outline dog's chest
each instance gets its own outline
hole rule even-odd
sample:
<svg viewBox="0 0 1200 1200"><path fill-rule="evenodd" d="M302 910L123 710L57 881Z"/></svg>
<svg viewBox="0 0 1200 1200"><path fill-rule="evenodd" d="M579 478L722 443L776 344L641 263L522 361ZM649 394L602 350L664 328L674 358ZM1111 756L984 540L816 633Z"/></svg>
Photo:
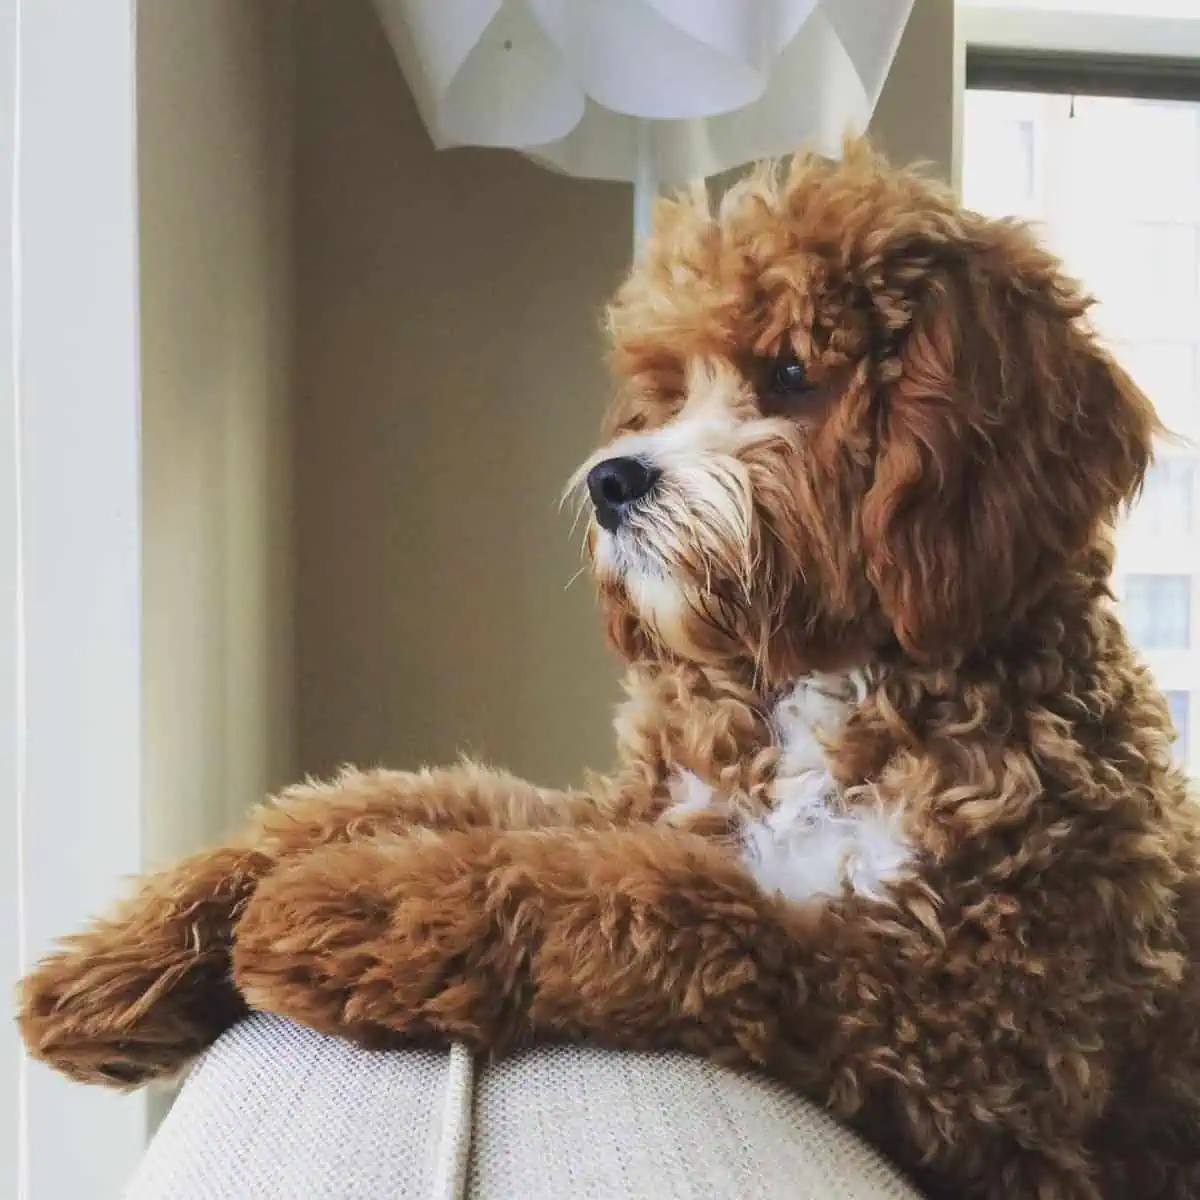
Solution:
<svg viewBox="0 0 1200 1200"><path fill-rule="evenodd" d="M771 718L781 756L770 794L772 805L767 813L739 820L740 850L746 868L764 890L793 901L839 897L849 892L876 899L886 899L888 885L908 874L912 852L901 831L899 816L862 796L847 804L830 773L821 737L835 736L861 686L857 680L818 677L802 680L777 703ZM713 787L692 772L679 772L672 783L673 813L704 810L719 799Z"/></svg>

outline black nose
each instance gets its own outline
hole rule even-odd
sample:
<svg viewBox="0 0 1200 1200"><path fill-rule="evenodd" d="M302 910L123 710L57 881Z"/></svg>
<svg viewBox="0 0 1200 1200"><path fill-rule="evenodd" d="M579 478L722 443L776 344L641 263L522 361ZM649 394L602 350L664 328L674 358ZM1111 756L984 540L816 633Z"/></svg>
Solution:
<svg viewBox="0 0 1200 1200"><path fill-rule="evenodd" d="M631 504L647 495L661 474L657 469L636 458L630 457L618 457L601 462L589 472L587 479L588 490L595 508L597 521L606 531L613 532L619 526L625 512Z"/></svg>

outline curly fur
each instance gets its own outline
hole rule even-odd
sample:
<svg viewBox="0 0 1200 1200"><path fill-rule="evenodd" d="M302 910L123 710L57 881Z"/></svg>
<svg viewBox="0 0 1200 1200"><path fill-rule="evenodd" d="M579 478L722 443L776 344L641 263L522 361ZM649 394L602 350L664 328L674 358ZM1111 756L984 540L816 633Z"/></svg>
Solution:
<svg viewBox="0 0 1200 1200"><path fill-rule="evenodd" d="M375 1045L453 1036L489 1053L533 1037L587 1038L616 1046L678 1046L778 1075L876 1140L935 1197L1188 1200L1200 1197L1200 823L1171 755L1168 709L1115 617L1109 592L1111 521L1142 480L1157 429L1151 407L1086 326L1087 301L1025 228L963 212L940 187L851 143L839 164L804 156L736 185L714 213L700 195L668 202L609 314L618 387L601 456L640 454L662 469L659 485L614 533L591 528L588 541L609 633L628 663L628 697L616 714L617 768L576 793L556 794L473 764L424 773L356 772L291 790L259 812L240 839L146 880L121 911L69 941L24 981L19 1020L30 1051L75 1077L126 1086L177 1068L250 1005ZM849 680L794 744L781 733L802 689L827 676ZM794 394L773 391L769 366L783 355L804 363L810 386Z"/></svg>

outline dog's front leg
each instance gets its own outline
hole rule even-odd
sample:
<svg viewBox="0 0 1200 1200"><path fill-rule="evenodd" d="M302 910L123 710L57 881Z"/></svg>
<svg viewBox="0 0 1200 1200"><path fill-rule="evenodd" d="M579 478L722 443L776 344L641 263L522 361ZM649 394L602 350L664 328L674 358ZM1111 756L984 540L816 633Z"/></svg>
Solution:
<svg viewBox="0 0 1200 1200"><path fill-rule="evenodd" d="M415 827L466 829L605 824L608 820L588 794L548 792L502 772L464 765L420 772L348 771L333 781L296 786L256 811L243 833L223 847L199 853L142 879L129 900L82 932L69 937L34 968L22 983L19 1004L20 1031L31 1053L74 1079L125 1087L177 1072L245 1011L229 979L229 945L234 921L260 881L283 863L317 848L387 834L397 836Z"/></svg>
<svg viewBox="0 0 1200 1200"><path fill-rule="evenodd" d="M261 886L234 931L234 980L249 1005L376 1046L423 1038L463 1040L479 1051L498 1050L527 1036L586 1037L612 1045L644 1046L671 1044L778 1070L797 1031L793 1018L804 1002L805 979L796 914L761 892L719 844L678 830L644 827L627 830L427 833L327 847L284 868Z"/></svg>
<svg viewBox="0 0 1200 1200"><path fill-rule="evenodd" d="M412 828L439 830L492 829L496 830L570 826L601 826L612 824L602 803L589 792L542 789L505 771L470 763L415 771L348 769L329 781L311 781L288 789L253 813L249 838L262 848L279 855L311 850L322 844L363 840L382 834L400 834Z"/></svg>

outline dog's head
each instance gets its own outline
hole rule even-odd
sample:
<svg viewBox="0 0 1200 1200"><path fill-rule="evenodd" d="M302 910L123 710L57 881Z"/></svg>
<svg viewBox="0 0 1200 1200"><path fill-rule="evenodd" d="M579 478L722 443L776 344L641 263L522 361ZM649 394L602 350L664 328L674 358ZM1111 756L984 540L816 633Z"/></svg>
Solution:
<svg viewBox="0 0 1200 1200"><path fill-rule="evenodd" d="M850 143L841 162L798 157L787 170L766 167L728 192L714 213L700 194L660 203L654 229L608 312L619 390L607 419L608 442L581 470L594 508L588 546L614 640L629 656L665 653L697 662L751 664L766 681L856 664L895 649L919 662L950 662L1004 634L1048 589L1141 484L1157 426L1150 404L1095 339L1084 320L1088 302L1025 228L960 210L947 190L915 173L891 168L862 143Z"/></svg>

